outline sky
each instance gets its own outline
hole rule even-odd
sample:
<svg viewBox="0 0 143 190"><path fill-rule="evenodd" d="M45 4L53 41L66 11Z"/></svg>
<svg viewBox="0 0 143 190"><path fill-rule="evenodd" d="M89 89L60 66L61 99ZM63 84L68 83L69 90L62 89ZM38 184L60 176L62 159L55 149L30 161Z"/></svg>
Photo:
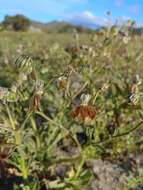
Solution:
<svg viewBox="0 0 143 190"><path fill-rule="evenodd" d="M95 27L97 25L107 25L111 23L115 23L117 19L121 22L126 20L131 19L136 21L138 25L143 25L143 0L0 0L0 21L2 21L5 15L23 14L31 19L38 21L44 22L46 23L55 20L62 21L62 20L91 27ZM111 15L107 17L107 11L111 11Z"/></svg>

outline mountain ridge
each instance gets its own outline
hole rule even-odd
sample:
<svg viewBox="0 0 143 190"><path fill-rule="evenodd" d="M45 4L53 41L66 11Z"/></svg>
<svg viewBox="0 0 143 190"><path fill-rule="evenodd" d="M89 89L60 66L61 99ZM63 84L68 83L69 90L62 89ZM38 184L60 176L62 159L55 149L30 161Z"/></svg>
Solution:
<svg viewBox="0 0 143 190"><path fill-rule="evenodd" d="M65 32L73 32L75 30L78 32L91 32L95 31L94 29L87 27L85 27L79 24L67 22L68 21L57 21L55 20L50 22L44 23L37 21L30 20L31 24L32 27L33 25L33 27L41 29L43 31L45 31L51 33L56 32L60 33Z"/></svg>

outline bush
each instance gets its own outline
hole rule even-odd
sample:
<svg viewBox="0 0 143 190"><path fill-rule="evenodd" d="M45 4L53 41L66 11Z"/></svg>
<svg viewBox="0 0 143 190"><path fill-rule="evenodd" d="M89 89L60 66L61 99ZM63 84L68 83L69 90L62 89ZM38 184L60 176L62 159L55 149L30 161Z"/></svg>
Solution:
<svg viewBox="0 0 143 190"><path fill-rule="evenodd" d="M2 24L5 29L17 31L25 31L29 28L30 24L30 20L24 16L22 15L16 14L18 15L12 16L5 16L4 21L3 20Z"/></svg>

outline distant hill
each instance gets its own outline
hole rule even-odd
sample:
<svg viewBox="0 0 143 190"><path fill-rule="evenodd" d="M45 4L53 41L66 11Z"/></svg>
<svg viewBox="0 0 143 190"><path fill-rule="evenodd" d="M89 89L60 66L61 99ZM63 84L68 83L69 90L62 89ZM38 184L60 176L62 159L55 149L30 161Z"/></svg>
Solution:
<svg viewBox="0 0 143 190"><path fill-rule="evenodd" d="M18 14L13 16L6 15L4 19L0 24L0 30L20 31L26 31L39 32L43 31L49 33L70 33L74 31L76 31L80 33L94 33L94 32L103 28L103 26L99 26L98 24L94 23L94 25L91 24L87 25L86 23L78 21L78 20L76 21L77 23L68 22L64 21L54 21L47 23L45 23L34 21L28 18L23 15ZM130 29L133 35L134 34L140 35L143 34L143 27L140 27L138 28L134 26L133 25Z"/></svg>
<svg viewBox="0 0 143 190"><path fill-rule="evenodd" d="M7 15L5 16L3 21L0 24L2 27L2 29L12 31L25 31L29 30L33 32L37 32L44 31L48 33L62 33L66 32L66 33L75 31L82 33L89 33L94 32L94 30L87 26L88 27L85 27L79 24L66 22L67 21L53 21L48 23L44 23L32 20L25 16L20 14L18 14L16 15L11 16Z"/></svg>
<svg viewBox="0 0 143 190"><path fill-rule="evenodd" d="M50 33L62 33L67 32L65 33L72 32L75 30L78 32L89 33L94 32L94 30L92 29L77 25L72 24L64 21L53 21L48 23L44 23L33 21L31 21L31 26L35 28L36 29L41 29L39 30L44 31Z"/></svg>
<svg viewBox="0 0 143 190"><path fill-rule="evenodd" d="M85 21L84 22L84 18L83 20L79 20L75 21L77 20L71 21L72 24L82 26L84 29L84 27L94 30L100 29L100 28L104 26L102 25L100 25L96 23L90 23L89 21L89 23Z"/></svg>
<svg viewBox="0 0 143 190"><path fill-rule="evenodd" d="M137 28L133 28L131 29L132 33L138 35L142 35L143 33L143 27L139 27Z"/></svg>

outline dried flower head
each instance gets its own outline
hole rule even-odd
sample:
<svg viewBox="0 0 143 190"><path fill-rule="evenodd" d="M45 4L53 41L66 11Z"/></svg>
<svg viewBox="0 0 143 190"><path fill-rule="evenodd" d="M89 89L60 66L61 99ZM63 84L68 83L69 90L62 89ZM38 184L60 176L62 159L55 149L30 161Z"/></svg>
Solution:
<svg viewBox="0 0 143 190"><path fill-rule="evenodd" d="M44 88L44 81L42 80L37 80L35 84L35 94L39 96L41 96L43 94Z"/></svg>
<svg viewBox="0 0 143 190"><path fill-rule="evenodd" d="M138 74L136 74L133 78L133 84L140 85L142 81L141 80Z"/></svg>
<svg viewBox="0 0 143 190"><path fill-rule="evenodd" d="M131 94L135 94L139 93L139 88L137 84L132 84L130 88L130 92Z"/></svg>
<svg viewBox="0 0 143 190"><path fill-rule="evenodd" d="M80 105L76 106L74 110L71 113L71 117L77 122L88 124L91 124L92 120L94 119L96 115L96 111L94 107L90 105L89 104L90 98L91 100L91 95L87 94L88 95L84 94L81 97L81 99L82 103Z"/></svg>
<svg viewBox="0 0 143 190"><path fill-rule="evenodd" d="M79 35L76 29L75 31L74 29L73 33L73 37L77 42L79 39Z"/></svg>
<svg viewBox="0 0 143 190"><path fill-rule="evenodd" d="M10 91L10 89L4 87L0 87L0 100L2 100L4 102L16 102L18 98L16 95L16 93L12 91Z"/></svg>
<svg viewBox="0 0 143 190"><path fill-rule="evenodd" d="M103 83L100 89L103 93L104 92L109 88L109 84L105 82L106 83Z"/></svg>
<svg viewBox="0 0 143 190"><path fill-rule="evenodd" d="M5 98L8 94L9 92L7 88L1 87L0 88L0 100L5 99Z"/></svg>
<svg viewBox="0 0 143 190"><path fill-rule="evenodd" d="M124 44L128 44L128 42L129 42L131 38L128 36L124 36L123 38L123 42Z"/></svg>
<svg viewBox="0 0 143 190"><path fill-rule="evenodd" d="M40 108L40 96L36 95L35 95L31 98L30 102L29 111L35 110L39 110Z"/></svg>
<svg viewBox="0 0 143 190"><path fill-rule="evenodd" d="M30 111L35 110L39 110L40 108L40 100L44 90L43 91L44 86L44 82L41 80L37 80L35 84L34 94L33 95L30 101L29 110Z"/></svg>
<svg viewBox="0 0 143 190"><path fill-rule="evenodd" d="M66 89L67 79L65 76L60 76L62 77L59 77L57 82L59 83L57 84L59 89L61 90L65 90Z"/></svg>
<svg viewBox="0 0 143 190"><path fill-rule="evenodd" d="M20 72L19 77L18 79L22 81L22 82L27 80L27 74L25 73L21 73Z"/></svg>
<svg viewBox="0 0 143 190"><path fill-rule="evenodd" d="M13 83L11 87L11 91L14 93L16 93L18 89L17 83Z"/></svg>

